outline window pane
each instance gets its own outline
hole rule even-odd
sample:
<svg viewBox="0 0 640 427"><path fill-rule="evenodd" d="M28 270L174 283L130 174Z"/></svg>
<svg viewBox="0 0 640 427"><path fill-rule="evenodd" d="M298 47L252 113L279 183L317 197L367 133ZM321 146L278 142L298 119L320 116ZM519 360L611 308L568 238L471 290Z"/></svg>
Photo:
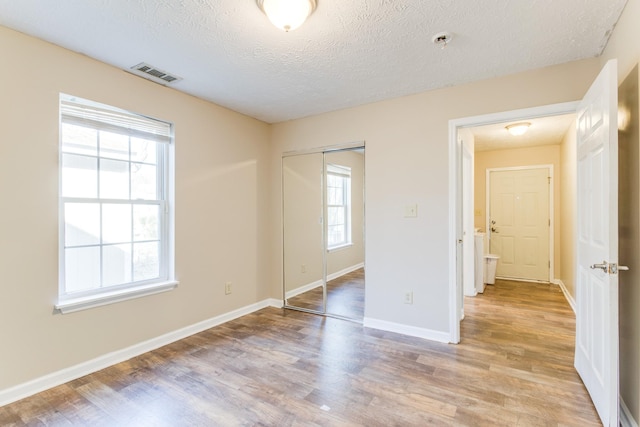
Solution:
<svg viewBox="0 0 640 427"><path fill-rule="evenodd" d="M132 237L131 208L131 204L104 204L102 208L102 233L103 243L119 243L130 242Z"/></svg>
<svg viewBox="0 0 640 427"><path fill-rule="evenodd" d="M100 247L85 247L83 248L74 248L65 250L65 289L67 293L98 288L100 287Z"/></svg>
<svg viewBox="0 0 640 427"><path fill-rule="evenodd" d="M112 286L131 282L131 271L132 267L131 260L131 244L111 245L107 245L103 247L103 286Z"/></svg>
<svg viewBox="0 0 640 427"><path fill-rule="evenodd" d="M106 160L100 159L100 198L115 199L129 199L129 162L110 160Z"/></svg>
<svg viewBox="0 0 640 427"><path fill-rule="evenodd" d="M328 207L327 214L328 212L328 225L330 226L335 225L339 225L344 224L344 213L345 209L342 207Z"/></svg>
<svg viewBox="0 0 640 427"><path fill-rule="evenodd" d="M156 142L138 138L131 138L131 161L137 162L141 162L151 164L157 164L156 149Z"/></svg>
<svg viewBox="0 0 640 427"><path fill-rule="evenodd" d="M328 226L328 245L329 247L344 243L346 243L345 234L345 229L343 225L339 225L335 226Z"/></svg>
<svg viewBox="0 0 640 427"><path fill-rule="evenodd" d="M134 281L139 281L153 279L159 277L159 242L148 242L146 243L134 243Z"/></svg>
<svg viewBox="0 0 640 427"><path fill-rule="evenodd" d="M339 200L338 200L335 187L328 187L327 191L327 203L330 205L335 205L340 204Z"/></svg>
<svg viewBox="0 0 640 427"><path fill-rule="evenodd" d="M134 241L158 240L159 232L159 206L155 205L134 205L133 212Z"/></svg>
<svg viewBox="0 0 640 427"><path fill-rule="evenodd" d="M157 170L156 166L137 163L131 163L131 184L132 200L142 199L143 200L158 200L157 191Z"/></svg>
<svg viewBox="0 0 640 427"><path fill-rule="evenodd" d="M97 130L74 125L63 123L61 128L62 136L62 151L66 153L74 153L95 156L97 155Z"/></svg>
<svg viewBox="0 0 640 427"><path fill-rule="evenodd" d="M100 243L100 206L96 203L66 203L64 207L65 225L65 246L68 247L88 245L95 245Z"/></svg>
<svg viewBox="0 0 640 427"><path fill-rule="evenodd" d="M100 131L100 157L124 160L129 160L129 137L125 135L108 132L104 131Z"/></svg>
<svg viewBox="0 0 640 427"><path fill-rule="evenodd" d="M97 158L67 154L63 154L62 159L62 197L76 197L93 198L97 197Z"/></svg>

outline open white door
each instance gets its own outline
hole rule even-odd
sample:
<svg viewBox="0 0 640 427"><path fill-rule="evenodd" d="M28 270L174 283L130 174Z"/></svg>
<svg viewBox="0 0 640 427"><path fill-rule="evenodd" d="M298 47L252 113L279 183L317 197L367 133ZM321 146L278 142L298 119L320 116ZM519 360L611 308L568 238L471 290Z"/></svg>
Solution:
<svg viewBox="0 0 640 427"><path fill-rule="evenodd" d="M589 392L604 426L619 426L618 384L618 187L617 94L617 63L613 60L607 63L578 107L577 138L577 213L576 334L575 366Z"/></svg>

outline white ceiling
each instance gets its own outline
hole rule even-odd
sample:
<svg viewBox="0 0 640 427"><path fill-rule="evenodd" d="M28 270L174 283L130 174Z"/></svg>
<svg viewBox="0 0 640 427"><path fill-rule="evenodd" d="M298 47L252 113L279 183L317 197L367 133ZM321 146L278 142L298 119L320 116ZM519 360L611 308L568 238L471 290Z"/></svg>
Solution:
<svg viewBox="0 0 640 427"><path fill-rule="evenodd" d="M318 0L318 8L305 24L297 30L286 33L275 28L252 0L0 0L0 24L40 38L124 69L143 62L185 78L172 87L270 123L293 119L391 98L595 56L601 54L627 0ZM432 35L443 31L453 33L453 41L443 51L432 43Z"/></svg>
<svg viewBox="0 0 640 427"><path fill-rule="evenodd" d="M506 126L516 122L510 122L500 123L476 127L470 129L474 136L475 151L487 151L547 145L559 145L572 124L575 120L575 114L544 117L517 121L517 123L524 122L529 122L531 125L528 130L524 135L516 136L511 135L506 129Z"/></svg>

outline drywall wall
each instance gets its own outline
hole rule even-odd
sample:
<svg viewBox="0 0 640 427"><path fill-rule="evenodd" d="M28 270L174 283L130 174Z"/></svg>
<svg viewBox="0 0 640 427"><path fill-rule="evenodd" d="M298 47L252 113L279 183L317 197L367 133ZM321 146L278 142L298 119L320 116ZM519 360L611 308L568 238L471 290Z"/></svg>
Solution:
<svg viewBox="0 0 640 427"><path fill-rule="evenodd" d="M3 280L0 293L0 332L2 347L0 354L0 391L28 381L265 299L270 292L264 284L270 267L264 256L270 251L267 239L269 193L268 125L258 121L168 88L163 87L86 57L7 29L0 26L0 57L5 59L0 67L2 134L0 142L0 193L3 199L0 214L0 266ZM61 92L85 98L172 122L175 126L175 269L180 285L173 291L64 315L52 313L58 289L58 99ZM233 293L225 297L223 284L227 281L233 282Z"/></svg>
<svg viewBox="0 0 640 427"><path fill-rule="evenodd" d="M640 44L633 42L640 39L640 26L637 25L640 18L640 0L628 0L621 16L608 40L606 47L599 59L602 67L609 59L616 59L618 63L618 78L620 84L640 60Z"/></svg>
<svg viewBox="0 0 640 427"><path fill-rule="evenodd" d="M560 145L548 145L542 146L504 150L480 151L475 153L474 177L475 195L475 227L486 231L486 169L542 165L553 165L554 178L553 183L553 211L555 227L554 250L554 279L561 276L561 261L560 240L557 232L562 228L560 210L561 206L560 163Z"/></svg>
<svg viewBox="0 0 640 427"><path fill-rule="evenodd" d="M619 345L620 393L628 409L637 421L640 409L638 398L640 394L640 311L638 307L640 300L640 170L639 97L638 66L635 66L619 87L619 167L618 216L619 238L619 264L628 266L630 270L619 272Z"/></svg>
<svg viewBox="0 0 640 427"><path fill-rule="evenodd" d="M637 273L621 272L619 279L619 293L620 363L619 368L620 376L620 396L627 412L623 413L623 419L630 416L637 425L640 420L640 371L638 355L640 354L640 322L638 321L640 301L640 284ZM628 0L622 15L618 22L600 59L602 66L608 59L616 59L618 63L618 78L621 89L619 93L620 100L629 101L633 96L638 97L637 66L640 59L640 44L636 42L640 37L640 0ZM634 265L636 272L640 265L639 252L626 250L629 246L636 247L639 236L636 230L621 231L620 261ZM634 179L634 182L619 182L620 188L633 189L634 204L637 203L639 185L631 175L623 177L621 174L620 179ZM637 145L631 153L637 153L638 135L631 137L623 132L619 132L620 143L627 146L626 150L631 148L630 144ZM636 107L635 113L630 113L628 117L628 126L637 127L640 120L640 113ZM623 237L629 233L634 233L632 239ZM635 86L636 93L632 94L628 91ZM635 215L638 215L638 206L634 206ZM624 159L634 161L637 169L637 159ZM628 219L626 225L632 225ZM619 154L623 155L622 146Z"/></svg>
<svg viewBox="0 0 640 427"><path fill-rule="evenodd" d="M562 281L570 296L575 304L575 280L576 260L575 256L577 205L576 199L577 177L577 156L576 125L575 121L566 133L560 147L560 158L561 166L557 176L560 182L560 220L556 228L556 237L559 241L560 247L560 267L556 274L556 278Z"/></svg>
<svg viewBox="0 0 640 427"><path fill-rule="evenodd" d="M599 60L592 59L400 98L273 125L271 135L272 165L278 165L283 152L357 141L366 141L366 230L365 245L367 276L365 318L391 325L401 325L406 331L427 336L432 333L449 334L449 242L456 236L449 236L449 162L448 121L453 119L577 100L581 99L599 69ZM276 195L281 181L280 172L273 168L272 187ZM417 217L405 218L405 207L417 204ZM272 295L278 295L277 283L281 283L281 275L274 271ZM405 305L403 296L406 291L413 291L414 303ZM272 251L274 265L281 264L280 250ZM280 218L280 204L276 201L272 218ZM273 221L272 232L275 238L280 225L278 221Z"/></svg>

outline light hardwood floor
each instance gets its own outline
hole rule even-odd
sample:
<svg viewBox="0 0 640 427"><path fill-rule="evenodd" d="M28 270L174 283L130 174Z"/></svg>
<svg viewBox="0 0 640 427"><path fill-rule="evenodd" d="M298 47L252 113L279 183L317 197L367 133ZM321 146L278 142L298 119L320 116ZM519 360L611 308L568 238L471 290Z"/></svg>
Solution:
<svg viewBox="0 0 640 427"><path fill-rule="evenodd" d="M0 425L167 426L311 426L315 425L332 426L592 426L601 425L585 389L573 368L574 316L557 286L499 281L478 297L465 299L466 318L462 323L462 342L458 345L442 344L366 328L356 323L298 312L268 308L15 403L0 408Z"/></svg>
<svg viewBox="0 0 640 427"><path fill-rule="evenodd" d="M364 268L359 269L327 282L327 313L337 315L356 320L362 321L364 317L365 272ZM321 312L323 310L322 303L323 296L322 287L318 287L292 298L288 299L288 304L295 307L304 308Z"/></svg>

